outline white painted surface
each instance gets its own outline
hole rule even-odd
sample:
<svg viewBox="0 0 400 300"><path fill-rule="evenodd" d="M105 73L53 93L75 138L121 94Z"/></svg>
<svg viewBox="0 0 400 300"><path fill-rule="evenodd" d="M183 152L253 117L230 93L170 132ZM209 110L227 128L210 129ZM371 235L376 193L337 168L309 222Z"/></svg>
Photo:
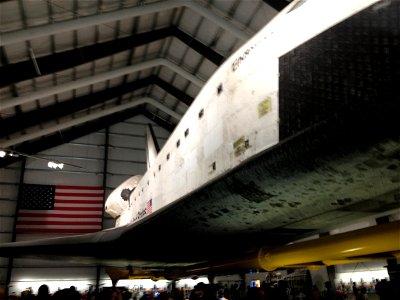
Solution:
<svg viewBox="0 0 400 300"><path fill-rule="evenodd" d="M279 139L279 112L278 101L279 83L278 60L280 56L355 13L378 1L374 0L335 1L309 0L292 10L301 1L295 1L257 33L221 66L206 83L156 158L154 164L145 174L130 198L130 206L122 214L118 222L119 226L126 225L146 217L149 213L143 214L147 202L151 199L153 212L161 209L217 178L246 160L278 143ZM241 140L248 142L248 148L235 154L234 144ZM259 106L263 104L269 108L265 114L261 114ZM185 137L184 133L188 130L194 133ZM203 109L204 115L199 120L199 113ZM218 93L218 88L222 88L222 92Z"/></svg>

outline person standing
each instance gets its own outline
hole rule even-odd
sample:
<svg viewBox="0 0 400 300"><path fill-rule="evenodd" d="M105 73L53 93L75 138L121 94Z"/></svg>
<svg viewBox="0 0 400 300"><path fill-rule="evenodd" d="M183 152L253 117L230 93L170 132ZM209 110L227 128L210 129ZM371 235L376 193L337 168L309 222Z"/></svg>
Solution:
<svg viewBox="0 0 400 300"><path fill-rule="evenodd" d="M365 286L362 286L359 290L358 294L357 295L356 300L368 300L367 290Z"/></svg>
<svg viewBox="0 0 400 300"><path fill-rule="evenodd" d="M39 300L46 300L51 298L51 295L49 293L49 287L45 284L43 284L39 287L38 292L36 299Z"/></svg>
<svg viewBox="0 0 400 300"><path fill-rule="evenodd" d="M318 289L317 285L314 284L312 288L312 292L311 297L312 300L320 300L321 298L321 294L319 288Z"/></svg>
<svg viewBox="0 0 400 300"><path fill-rule="evenodd" d="M359 292L359 291L356 285L356 282L353 282L352 290L353 292L354 297L357 298L357 296Z"/></svg>
<svg viewBox="0 0 400 300"><path fill-rule="evenodd" d="M336 300L336 291L332 286L331 282L330 281L326 281L325 284L325 289L323 293L323 298L321 299L328 300Z"/></svg>

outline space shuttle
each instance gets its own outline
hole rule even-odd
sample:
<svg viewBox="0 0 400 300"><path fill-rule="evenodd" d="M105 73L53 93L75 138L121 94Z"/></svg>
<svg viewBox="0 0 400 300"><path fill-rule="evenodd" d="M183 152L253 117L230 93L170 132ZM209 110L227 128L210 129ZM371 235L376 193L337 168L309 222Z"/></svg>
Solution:
<svg viewBox="0 0 400 300"><path fill-rule="evenodd" d="M400 252L400 223L395 221L348 233L325 237L312 242L289 243L305 237L326 232L333 228L368 218L378 218L399 212L400 128L399 124L400 102L400 48L399 35L400 1L368 0L295 0L223 63L207 82L161 149L154 138L151 127L147 128L147 171L143 174L133 174L109 195L105 205L106 212L115 219L115 227L95 233L51 239L0 244L0 257L87 257L89 262L100 261L110 265L132 265L142 267L163 267L191 274L244 267L274 270L278 268L311 265L329 265L379 257L396 257ZM321 244L332 246L328 252Z"/></svg>

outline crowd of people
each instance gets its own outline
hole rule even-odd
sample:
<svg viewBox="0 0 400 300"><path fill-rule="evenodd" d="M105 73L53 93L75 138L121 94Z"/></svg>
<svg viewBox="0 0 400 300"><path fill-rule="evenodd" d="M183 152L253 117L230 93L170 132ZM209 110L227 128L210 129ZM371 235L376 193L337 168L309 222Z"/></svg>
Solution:
<svg viewBox="0 0 400 300"><path fill-rule="evenodd" d="M367 288L363 284L358 285L354 282L350 293L346 292L342 284L337 287L333 287L329 281L325 282L325 286L321 291L315 284L310 288L298 286L299 287L290 286L286 280L279 280L278 282L270 283L263 282L260 287L253 287L247 286L242 282L239 286L236 282L229 287L225 284L224 286L216 284L205 284L201 282L188 292L178 288L175 288L169 291L142 291L144 292L131 291L126 288L104 288L99 291L91 290L81 293L73 286L59 290L51 294L47 285L43 284L39 287L36 294L29 288L24 291L19 295L11 295L6 298L4 290L0 289L0 300L107 300L345 300L368 300ZM395 300L400 294L399 285L384 279L376 281L375 289L375 293L380 300Z"/></svg>
<svg viewBox="0 0 400 300"><path fill-rule="evenodd" d="M68 288L61 289L51 294L49 288L46 284L42 284L38 289L37 294L31 288L27 288L18 295L16 293L12 293L8 298L3 299L10 300L131 300L132 293L127 289L123 288L119 288L103 289L100 291L91 291L81 292L77 291L76 286L71 286ZM0 300L2 300L1 296Z"/></svg>

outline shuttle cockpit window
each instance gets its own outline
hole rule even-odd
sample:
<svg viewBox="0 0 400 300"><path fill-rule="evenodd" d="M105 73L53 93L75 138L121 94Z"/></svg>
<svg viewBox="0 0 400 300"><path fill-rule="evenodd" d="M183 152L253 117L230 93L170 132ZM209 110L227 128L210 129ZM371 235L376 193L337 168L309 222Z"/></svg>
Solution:
<svg viewBox="0 0 400 300"><path fill-rule="evenodd" d="M129 201L130 196L134 190L134 188L132 189L126 188L122 190L121 193L121 198L125 201Z"/></svg>

